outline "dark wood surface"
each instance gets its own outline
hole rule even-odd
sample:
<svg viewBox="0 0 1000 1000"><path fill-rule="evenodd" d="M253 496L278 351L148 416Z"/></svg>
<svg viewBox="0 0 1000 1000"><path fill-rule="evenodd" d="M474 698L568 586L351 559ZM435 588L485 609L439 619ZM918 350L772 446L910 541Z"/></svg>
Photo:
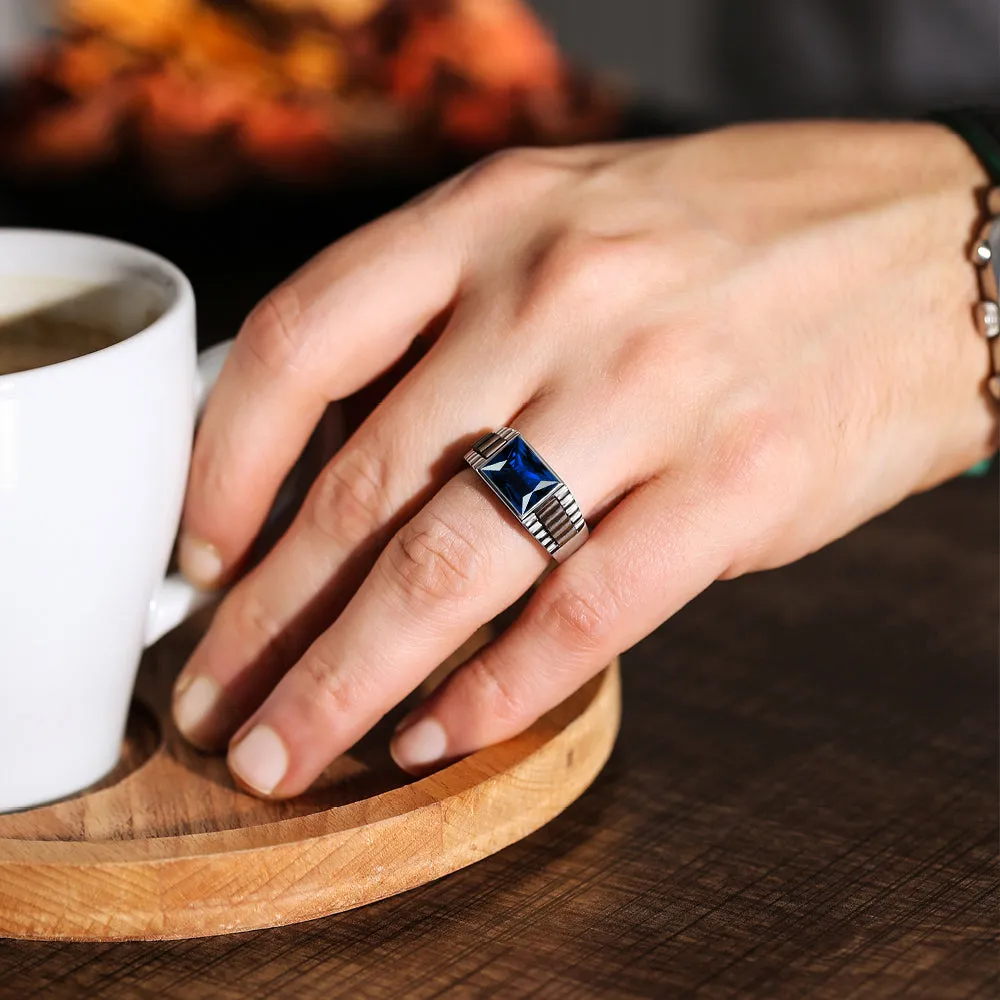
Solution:
<svg viewBox="0 0 1000 1000"><path fill-rule="evenodd" d="M0 942L0 998L299 998L576 998L585 997L828 998L923 997L929 1000L998 996L998 542L997 481L960 480L901 507L817 555L787 569L717 585L624 658L625 715L618 749L592 789L546 828L498 855L422 889L356 911L299 926L202 941L104 946Z"/></svg>

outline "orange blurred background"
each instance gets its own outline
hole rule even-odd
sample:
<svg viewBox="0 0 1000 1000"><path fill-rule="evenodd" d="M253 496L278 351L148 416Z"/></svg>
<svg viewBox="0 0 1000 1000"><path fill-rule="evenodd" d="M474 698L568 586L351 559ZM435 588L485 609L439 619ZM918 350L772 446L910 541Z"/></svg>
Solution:
<svg viewBox="0 0 1000 1000"><path fill-rule="evenodd" d="M413 171L456 151L469 158L512 143L565 143L609 135L615 126L614 97L597 82L569 67L534 14L518 0L65 0L57 5L58 30L27 63L16 81L3 125L0 153L5 164L26 171L75 171L137 154L165 191L196 200L260 177L300 183L325 182L344 173Z"/></svg>

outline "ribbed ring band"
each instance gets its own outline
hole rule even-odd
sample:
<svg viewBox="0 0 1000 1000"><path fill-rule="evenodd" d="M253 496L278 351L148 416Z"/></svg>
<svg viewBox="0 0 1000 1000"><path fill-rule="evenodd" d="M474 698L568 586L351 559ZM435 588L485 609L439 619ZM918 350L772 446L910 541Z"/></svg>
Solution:
<svg viewBox="0 0 1000 1000"><path fill-rule="evenodd" d="M504 427L481 437L473 445L464 458L525 528L555 560L562 562L588 538L589 530L575 497L563 481L514 428Z"/></svg>

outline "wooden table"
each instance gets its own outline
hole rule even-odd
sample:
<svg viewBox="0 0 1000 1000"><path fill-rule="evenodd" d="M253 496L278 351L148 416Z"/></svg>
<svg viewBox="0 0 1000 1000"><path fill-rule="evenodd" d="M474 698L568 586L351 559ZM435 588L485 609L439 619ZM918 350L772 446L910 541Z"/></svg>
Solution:
<svg viewBox="0 0 1000 1000"><path fill-rule="evenodd" d="M436 884L354 912L284 929L202 941L104 946L0 942L0 998L212 998L509 998L654 997L825 998L923 997L941 1000L998 995L998 523L996 478L960 481L912 501L823 552L789 568L716 586L625 657L625 719L618 749L590 792L546 828L518 845Z"/></svg>

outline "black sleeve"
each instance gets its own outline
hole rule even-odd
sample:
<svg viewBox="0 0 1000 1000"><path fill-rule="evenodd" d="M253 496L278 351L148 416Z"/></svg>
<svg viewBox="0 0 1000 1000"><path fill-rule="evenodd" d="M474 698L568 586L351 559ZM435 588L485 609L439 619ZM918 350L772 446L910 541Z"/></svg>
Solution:
<svg viewBox="0 0 1000 1000"><path fill-rule="evenodd" d="M1000 184L1000 108L971 108L958 109L932 114L930 118L950 128L966 142L980 160L990 177L993 184Z"/></svg>

